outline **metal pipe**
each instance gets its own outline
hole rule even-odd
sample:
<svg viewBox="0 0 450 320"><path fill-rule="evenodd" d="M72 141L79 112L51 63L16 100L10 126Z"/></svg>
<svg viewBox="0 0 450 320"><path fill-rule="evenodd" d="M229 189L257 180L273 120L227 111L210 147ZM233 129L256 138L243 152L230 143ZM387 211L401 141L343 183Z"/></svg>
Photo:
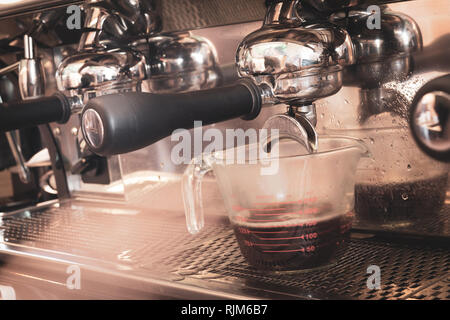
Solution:
<svg viewBox="0 0 450 320"><path fill-rule="evenodd" d="M33 38L28 35L24 35L24 58L27 59L33 59L34 57L34 51Z"/></svg>
<svg viewBox="0 0 450 320"><path fill-rule="evenodd" d="M0 75L3 75L10 72L14 71L14 70L18 69L19 65L20 62L18 61L8 66L1 69L0 70Z"/></svg>

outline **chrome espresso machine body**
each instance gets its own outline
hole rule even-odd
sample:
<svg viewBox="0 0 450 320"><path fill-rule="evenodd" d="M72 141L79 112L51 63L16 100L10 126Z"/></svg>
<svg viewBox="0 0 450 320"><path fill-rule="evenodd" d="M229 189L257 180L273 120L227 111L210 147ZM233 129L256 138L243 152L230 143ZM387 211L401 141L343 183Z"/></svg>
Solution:
<svg viewBox="0 0 450 320"><path fill-rule="evenodd" d="M449 299L450 192L448 188L450 84L450 29L447 22L450 11L447 0L380 1L258 0L143 0L29 1L0 5L0 132L6 134L20 180L29 181L31 166L42 166L41 191L56 194L59 198L13 212L0 212L0 289L3 297L30 299L130 298L134 299L191 298L388 299ZM281 134L297 141L308 153L316 153L321 136L346 136L356 138L367 146L367 157L362 158L355 175L354 201L353 220L346 253L327 267L299 273L267 272L250 267L239 251L215 177L206 174L202 182L205 228L194 236L187 231L182 192L182 176L191 160L207 150L213 138L206 133L213 129L241 145L247 141L232 135L239 130L278 129ZM42 141L41 163L23 157L18 130L37 125ZM380 287L369 287L368 281L373 265L381 270ZM180 154L180 137L193 137Z"/></svg>

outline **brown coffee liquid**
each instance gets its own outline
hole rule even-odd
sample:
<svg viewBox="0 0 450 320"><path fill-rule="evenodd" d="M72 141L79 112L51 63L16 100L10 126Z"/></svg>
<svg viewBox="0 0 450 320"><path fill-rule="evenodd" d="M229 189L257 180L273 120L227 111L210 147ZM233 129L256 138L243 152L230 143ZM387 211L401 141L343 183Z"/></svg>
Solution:
<svg viewBox="0 0 450 320"><path fill-rule="evenodd" d="M358 218L362 222L368 222L380 224L407 221L412 222L421 218L428 217L434 213L438 212L445 200L447 185L448 175L446 174L434 178L405 183L394 183L383 185L357 184L355 187L355 212Z"/></svg>
<svg viewBox="0 0 450 320"><path fill-rule="evenodd" d="M348 237L353 215L347 214L326 218L313 219L317 216L317 209L292 205L288 207L284 206L259 209L264 211L249 210L246 217L232 221L233 228L242 253L249 264L258 269L276 271L297 270L315 268L329 263L339 249L343 247ZM288 218L289 213L297 212L302 209L306 218L293 220Z"/></svg>

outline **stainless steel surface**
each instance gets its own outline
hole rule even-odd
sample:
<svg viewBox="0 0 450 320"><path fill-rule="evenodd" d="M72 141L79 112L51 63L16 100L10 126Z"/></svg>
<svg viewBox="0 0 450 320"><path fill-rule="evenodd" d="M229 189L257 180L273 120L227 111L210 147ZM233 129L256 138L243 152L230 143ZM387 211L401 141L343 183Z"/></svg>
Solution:
<svg viewBox="0 0 450 320"><path fill-rule="evenodd" d="M78 51L83 51L87 49L99 49L104 48L100 45L100 41L99 37L101 32L103 32L103 25L105 21L109 14L106 10L100 7L90 7L87 12L86 19L84 27L94 31L84 32L81 37L78 49Z"/></svg>
<svg viewBox="0 0 450 320"><path fill-rule="evenodd" d="M145 39L135 40L130 44L131 49L112 49L107 51L101 50L97 52L84 52L71 55L69 49L66 57L60 63L56 73L58 89L71 97L72 113L79 112L88 99L100 95L129 90L133 91L138 90L149 92L173 92L199 90L216 86L224 79L217 61L217 52L209 40L194 32L190 33L184 32L159 35ZM78 177L69 175L69 182L74 189L85 188L92 194L92 189L108 194L113 193L105 190L119 190L122 195L127 188L122 186L110 187L81 184ZM69 144L61 143L72 163L79 161L77 153L73 151L78 142L74 141L71 137L67 137ZM107 160L114 172L113 176L122 176L122 169L117 165L117 161L112 158ZM76 114L70 124L79 128L79 121ZM126 169L126 164L120 164Z"/></svg>
<svg viewBox="0 0 450 320"><path fill-rule="evenodd" d="M380 31L367 28L368 19L372 14L362 10L353 10L347 14L339 13L331 16L330 20L343 26L348 30L355 49L355 64L345 70L344 79L345 84L361 88L360 96L361 106L361 117L360 122L364 122L371 116L392 109L392 105L397 100L402 99L402 95L397 90L390 88L383 88L384 83L405 81L413 74L412 54L419 52L423 49L423 41L421 31L414 19L403 13L393 11L386 6L382 6L380 13Z"/></svg>
<svg viewBox="0 0 450 320"><path fill-rule="evenodd" d="M374 131L362 131L356 134L368 134L363 137L372 148L371 137L378 141L375 135L378 123L371 121L366 122L362 128L360 118L360 90L349 85L333 96L328 98L320 99L316 102L317 116L317 130L321 133L333 133L354 135L357 128L369 129ZM123 176L139 172L148 178L148 182L140 181L151 190L162 182L157 177L169 173L179 174L184 170L184 165L174 165L170 159L170 152L175 143L168 138L153 145L136 152L120 156ZM257 30L260 26L260 22L251 22L251 23L195 30L190 33L194 36L198 35L207 39L217 49L217 65L222 66L232 63L235 57L234 53L243 37L252 31ZM431 10L426 1L418 1L407 4L398 4L392 5L392 10L403 12L408 15L414 17L422 32L426 52L429 44L446 34L445 24L446 18L445 10ZM384 84L385 87L394 88L408 99L411 99L420 84L436 74L435 68L430 72L414 75L408 80L404 82L391 82ZM281 105L277 107L264 108L260 117L254 121L246 122L239 120L229 121L214 126L223 130L227 128L261 128L265 120L274 114L286 112L286 107ZM389 177L394 180L403 177L419 176L422 171L418 165L411 163L412 169L407 170L407 166L417 149L412 141L407 140L408 151L402 154L400 163L402 171ZM65 154L70 154L70 129L74 126L78 126L76 118L67 127L59 126L63 131L62 144ZM130 180L126 180L124 193L130 195L136 190L142 188ZM390 127L392 122L384 121L384 116L375 118L384 122L378 128L383 126ZM397 99L399 105L400 113L406 106L404 100ZM398 155L398 152L386 152L383 147L383 155ZM427 27L430 18L434 20L433 26ZM396 162L387 159L386 166ZM444 2L434 4L440 9ZM389 146L390 141L383 138L386 142L383 146ZM81 186L85 189L91 191L90 186ZM399 137L400 133L394 133L393 137ZM445 47L440 47L440 51L445 52ZM383 100L387 103L395 104L387 100ZM403 127L403 122L396 122ZM267 100L273 103L268 95ZM416 12L424 13L420 15ZM210 126L203 129L207 130Z"/></svg>
<svg viewBox="0 0 450 320"><path fill-rule="evenodd" d="M148 70L144 55L128 44L134 39L144 35L148 36L160 30L160 17L154 0L129 1L124 0L116 2L104 1L100 2L94 1L86 1L86 17L84 25L85 30L82 34L78 46L78 54L66 57L58 67L56 77L58 89L73 97L81 94L80 98L83 104L93 96L122 91L130 91L140 90L139 82L147 77Z"/></svg>
<svg viewBox="0 0 450 320"><path fill-rule="evenodd" d="M24 35L23 39L24 45L24 58L27 59L34 59L35 57L35 51L33 38L28 35Z"/></svg>
<svg viewBox="0 0 450 320"><path fill-rule="evenodd" d="M56 77L58 89L65 92L72 90L80 89L81 92L94 91L94 89L102 87L105 91L119 87L132 88L137 86L136 82L145 78L146 74L145 69L145 57L138 53L128 50L118 50L111 52L102 52L98 53L92 52L81 53L67 58L60 64L56 73ZM73 91L75 95L79 91Z"/></svg>
<svg viewBox="0 0 450 320"><path fill-rule="evenodd" d="M224 209L214 179L205 184L206 218L215 221L201 238L189 237L185 228L179 180L186 165L171 162L171 152L176 142L169 137L141 150L107 159L115 178L110 185L84 183L79 175L70 173L70 166L79 160L79 139L73 132L80 132L80 118L77 113L89 97L119 90L122 80L108 82L107 75L98 83L100 87L82 87L80 73L67 71L66 84L72 81L79 86L65 91L73 101L74 113L67 124L51 124L62 152L73 200L4 215L0 219L0 258L7 263L0 268L0 281L6 279L18 285L26 283L18 296L83 297L132 297L155 298L159 295L182 298L268 298L291 297L297 298L428 299L448 299L448 238L450 234L448 185L439 188L444 197L442 208L432 214L424 211L420 219L401 224L366 224L356 220L348 254L334 265L319 272L291 275L277 275L258 272L250 268L241 256L227 220L222 217ZM358 1L363 17L351 16L354 27L326 27L319 31L302 16L297 16L292 6L284 8L280 5L266 18L271 22L287 24L292 20L295 27L283 29L269 25L270 34L279 34L287 45L283 54L295 54L307 46L295 36L322 37L327 45L341 36L340 47L349 49L349 40L342 28L353 34L352 44L358 44L364 54L356 56L358 73L354 72L355 66L345 67L341 60L349 57L343 50L330 57L330 69L314 54L312 67L299 61L270 60L275 54L267 54L268 61L247 66L261 86L266 104L280 103L273 83L279 83L281 97L287 102L298 102L291 111L306 111L311 96L319 98L315 102L317 124L315 128L319 134L344 134L364 139L375 157L361 173L385 185L401 182L409 183L448 174L448 167L433 161L421 153L410 136L406 115L415 92L427 81L449 71L447 41L449 8L447 0L417 0L393 3L382 14L383 37L372 38L361 30L366 2ZM239 43L250 33L265 35L261 26L264 13L263 1L212 0L207 2L174 0L161 2L165 34L152 36L149 41L167 46L153 64L146 62L145 73L147 79L133 78L142 83L141 91L155 92L161 89L190 90L219 83L205 81L206 74L215 69L214 77L225 79L224 67L234 64ZM73 43L58 39L60 46L49 50L38 49L36 57L40 58L50 81L61 61L75 54ZM266 119L286 111L288 106L282 104L263 110L258 118L249 122L236 119L202 129L262 128ZM73 264L80 265L86 277L85 289L77 295L65 288L66 268ZM383 274L383 290L371 291L366 288L366 263L381 265ZM336 5L339 10L350 3L305 0L326 13ZM18 26L14 32L0 30L1 39L20 33L26 18L7 24ZM168 72L160 66L164 63L172 68L180 57L186 67ZM1 59L12 65L18 59L15 53L6 53ZM46 95L57 91L56 81L46 83ZM402 205L407 206L413 197L412 190L403 194ZM140 51L147 46L141 39L129 39ZM41 6L56 2L24 1L23 4ZM175 79L193 79L188 86L182 87ZM203 52L201 64L192 58L192 53ZM99 44L108 47L114 43L105 37ZM151 85L153 75L155 80L162 76L161 86ZM297 26L304 19L310 28L305 30ZM92 57L104 58L115 52L108 52L100 57L94 51ZM170 62L163 59L164 53L170 57ZM293 34L295 43L286 37ZM428 195L430 190L417 189ZM100 66L106 75L108 67ZM326 92L334 95L320 98ZM184 41L186 46L175 50ZM378 4L392 1L372 1ZM313 42L319 50L320 42ZM295 90L287 90L292 83ZM21 42L7 43L19 46ZM47 43L45 37L38 40ZM78 89L86 93L80 96Z"/></svg>
<svg viewBox="0 0 450 320"><path fill-rule="evenodd" d="M241 254L227 220L218 219L199 236L193 237L186 233L182 212L152 211L101 202L84 202L72 201L52 204L32 209L4 215L0 219L0 255L3 265L0 269L0 280L9 282L22 294L24 284L32 285L36 291L28 291L29 296L36 297L43 287L42 293L55 294L52 299L64 297L78 298L154 298L160 295L182 298L217 298L240 299L263 298L321 299L325 298L368 299L449 299L445 288L450 268L448 247L435 246L429 239L427 244L412 241L408 244L394 241L385 241L382 236L375 233L353 234L348 252L338 261L320 270L300 273L274 273L260 272L248 266ZM382 290L368 290L366 269L369 264L379 265L383 272ZM68 290L66 286L67 268L74 265L82 269L81 290Z"/></svg>
<svg viewBox="0 0 450 320"><path fill-rule="evenodd" d="M318 147L317 135L315 134L315 130L311 123L302 116L296 117L287 113L274 115L265 121L263 128L269 130L278 129L278 136L268 136L268 140L265 142L265 148L270 146L279 139L285 139L287 138L292 139L300 143L304 146L307 153L312 153L316 151ZM308 128L309 132L306 128Z"/></svg>
<svg viewBox="0 0 450 320"><path fill-rule="evenodd" d="M126 198L133 198L132 194L143 192L139 190L145 189L144 193L157 189L164 183L166 175L177 177L184 169L184 165L175 165L171 162L170 153L175 143L168 138L153 145L136 152L120 156L120 173L122 177L141 175L141 180L124 178L122 188L109 188L116 190L120 189ZM340 133L353 135L355 130L361 128L360 115L360 90L351 86L347 86L330 98L320 99L316 102L317 116L317 131L325 133L336 130ZM244 36L260 28L260 22L202 29L192 31L191 35L206 38L217 51L217 63L219 67L232 63L235 57L234 53ZM402 12L414 18L422 31L426 53L427 45L445 34L445 29L442 25L446 16L443 11L430 10L426 1L418 1L416 5L397 4L392 6L392 10ZM246 122L238 120L225 122L214 127L224 130L228 128L261 128L265 120L274 114L286 111L286 107L281 105L273 108L265 108L259 118L250 122ZM409 98L424 80L433 76L429 73L414 75L407 82L388 82L384 86L394 87ZM66 126L57 125L63 134L57 138L61 140L61 145L68 158L76 162L76 154L71 150L72 140L70 130L79 126L78 120L75 116ZM408 142L409 151L403 155L400 163L405 170L389 176L393 181L399 177L418 176L422 169L416 169L415 162L411 163L412 169L406 169L411 160L410 154L417 151L416 147ZM85 192L90 195L95 190L110 194L103 186L73 183L73 190ZM371 146L371 138L375 137L376 130L375 122L369 121L364 124L363 129L373 128L373 131L361 131L356 134L367 133L366 141ZM424 28L428 23L430 15L434 19L436 27ZM399 153L383 151L383 154L395 155ZM387 159L386 166L396 162ZM391 125L386 121L382 121L383 125L388 127ZM423 12L428 18L417 14L417 12ZM274 102L267 93L267 101ZM174 204L160 204L164 206L177 206ZM73 175L69 180L78 180ZM435 4L439 7L443 4ZM398 133L392 135L398 137ZM383 119L379 116L378 121ZM441 50L446 51L443 46ZM203 129L207 130L210 126ZM351 130L344 133L347 129Z"/></svg>
<svg viewBox="0 0 450 320"><path fill-rule="evenodd" d="M309 144L314 152L318 150L318 135L315 128L317 121L316 109L314 104L310 105L296 106L290 106L288 112L289 115L296 119L297 122L304 128L307 133Z"/></svg>
<svg viewBox="0 0 450 320"><path fill-rule="evenodd" d="M199 36L193 36L189 33L174 33L156 36L134 43L137 49L145 53L148 58L148 79L143 82L142 87L142 91L161 93L179 92L188 91L200 90L214 87L221 82L222 75L217 62L217 54L214 48L207 39Z"/></svg>
<svg viewBox="0 0 450 320"><path fill-rule="evenodd" d="M261 29L246 36L239 46L237 53L237 63L240 76L252 77L256 83L263 87L264 93L268 92L274 103L283 103L297 108L287 113L299 122L294 127L305 126L304 131L308 150L317 150L317 134L315 128L317 121L316 110L312 103L316 100L338 93L342 85L342 75L343 67L354 63L354 48L346 30L335 25L315 22L317 19L304 15L301 1L284 1L272 3L267 10L265 21ZM282 115L278 121L286 121ZM297 107L304 108L309 110L301 110ZM289 120L286 125L291 125Z"/></svg>
<svg viewBox="0 0 450 320"><path fill-rule="evenodd" d="M290 106L289 110L296 118L301 117L307 119L310 124L313 128L316 126L317 122L317 117L316 108L314 104L310 104L312 105L291 106Z"/></svg>
<svg viewBox="0 0 450 320"><path fill-rule="evenodd" d="M35 57L35 53L34 42L32 38L28 35L24 35L23 39L24 45L24 59L21 59L19 63L19 72L18 79L19 91L21 95L22 99L31 99L39 97L44 95L45 91L45 81L44 76L42 72L42 68L40 59Z"/></svg>
<svg viewBox="0 0 450 320"><path fill-rule="evenodd" d="M88 97L81 97L84 103L94 95L112 93L115 88L122 91L124 86L130 90L140 90L154 92L172 92L198 90L213 87L221 81L221 74L216 65L216 52L209 44L207 40L184 33L165 34L147 38L160 29L157 7L153 1L145 1L129 3L125 1L116 5L118 11L110 10L108 6L101 6L94 2L88 4L88 15L84 26L89 30L94 30L82 34L79 44L78 54L65 58L58 68L56 77L59 90L64 91L79 89L87 93ZM116 31L115 43L110 41L111 25L107 23L110 18L123 15L130 14L130 10L139 21L127 27L132 29ZM140 26L139 22L144 15L147 21ZM133 15L122 17L131 21ZM73 90L69 95L80 94ZM146 34L146 38L142 38L141 34ZM140 35L141 39L133 42ZM134 30L140 27L144 29ZM125 49L127 46L132 49Z"/></svg>
<svg viewBox="0 0 450 320"><path fill-rule="evenodd" d="M346 79L347 82L352 82L351 77L355 77L354 82L359 86L363 88L371 88L378 87L383 83L391 81L400 81L408 76L413 71L410 60L411 54L422 50L423 44L422 35L419 27L415 21L407 15L400 12L395 12L385 6L381 8L380 16L380 32L375 32L367 27L368 19L372 14L362 10L351 11L347 14L340 13L331 16L330 20L341 25L347 29L350 35L355 51L355 59L356 65L346 76L351 79Z"/></svg>
<svg viewBox="0 0 450 320"><path fill-rule="evenodd" d="M246 36L237 51L237 62L240 75L252 77L259 84L264 83L272 88L274 97L280 102L293 105L304 104L309 104L314 100L328 96L338 92L342 84L342 74L343 66L354 62L352 42L345 30L335 25L318 23L302 19L302 12L296 12L298 1L288 1L272 5L268 10L267 17L262 28Z"/></svg>
<svg viewBox="0 0 450 320"><path fill-rule="evenodd" d="M381 12L381 33L373 33L367 26L367 18L371 15L365 11L350 11L348 15L349 22L346 25L355 47L356 59L357 63L379 61L385 58L405 55L413 53L422 49L422 37L420 29L416 22L409 16L400 12L395 12L391 10L386 5Z"/></svg>
<svg viewBox="0 0 450 320"><path fill-rule="evenodd" d="M216 27L242 23L246 23L250 21L260 21L264 18L265 8L264 0L248 0L244 1L238 0L220 0L198 1L195 2L183 0L178 0L164 1L161 1L161 7L163 23L163 32L169 32L202 29L210 27Z"/></svg>
<svg viewBox="0 0 450 320"><path fill-rule="evenodd" d="M283 25L292 24L292 25L304 23L305 19L297 13L299 3L300 5L301 1L280 1L278 2L274 1L267 10L265 19L264 20L264 25L269 25L278 24Z"/></svg>
<svg viewBox="0 0 450 320"><path fill-rule="evenodd" d="M367 7L370 5L379 5L389 3L402 1L405 2L405 0L305 0L305 1L320 11L328 12L332 12L346 8L357 6L362 6L366 5Z"/></svg>

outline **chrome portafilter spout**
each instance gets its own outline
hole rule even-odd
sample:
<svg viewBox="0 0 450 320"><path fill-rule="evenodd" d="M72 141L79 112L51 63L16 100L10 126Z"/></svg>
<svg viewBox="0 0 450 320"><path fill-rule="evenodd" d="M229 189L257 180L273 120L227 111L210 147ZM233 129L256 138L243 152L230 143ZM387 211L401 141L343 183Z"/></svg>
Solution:
<svg viewBox="0 0 450 320"><path fill-rule="evenodd" d="M317 119L316 108L314 104L310 104L306 105L289 106L287 114L296 120L300 125L306 131L307 143L307 149L310 153L318 151L318 135L315 129L317 123Z"/></svg>
<svg viewBox="0 0 450 320"><path fill-rule="evenodd" d="M263 128L267 130L267 136L265 140L261 141L263 148L266 152L271 152L272 145L282 139L289 139L294 140L301 144L305 149L307 153L315 153L318 149L318 135L315 128L317 121L315 107L316 106L312 104L310 105L288 106L287 112L283 114L276 114L265 121ZM274 136L268 132L273 129L278 129L278 135Z"/></svg>
<svg viewBox="0 0 450 320"><path fill-rule="evenodd" d="M351 40L346 30L319 17L313 17L311 12L303 5L306 1L296 0L290 1L271 1L262 28L248 35L239 46L237 54L237 62L239 74L243 77L250 77L261 87L267 104L288 104L288 111L284 114L276 115L268 119L264 126L266 128L278 128L281 139L284 136L303 142L309 152L317 151L317 134L315 127L317 120L314 101L337 93L342 88L342 77L343 67L354 62L354 52Z"/></svg>

